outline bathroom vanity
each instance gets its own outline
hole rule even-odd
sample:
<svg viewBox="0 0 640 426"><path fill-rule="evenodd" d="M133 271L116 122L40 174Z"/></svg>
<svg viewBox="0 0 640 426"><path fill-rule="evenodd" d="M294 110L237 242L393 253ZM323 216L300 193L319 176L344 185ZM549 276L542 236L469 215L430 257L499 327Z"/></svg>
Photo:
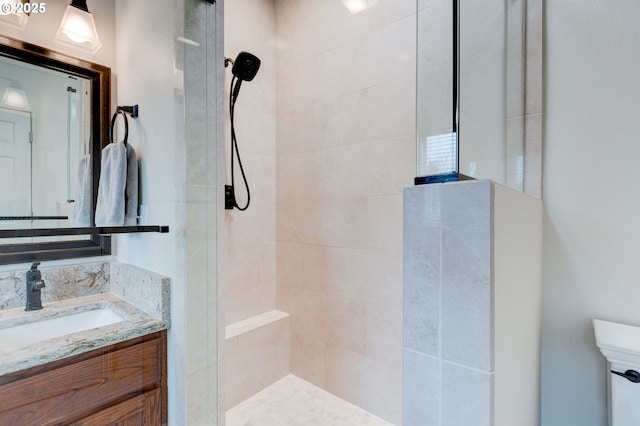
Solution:
<svg viewBox="0 0 640 426"><path fill-rule="evenodd" d="M166 331L161 331L28 369L0 377L0 424L43 425L91 425L100 426L109 424L128 425L161 425L167 423L166 404Z"/></svg>
<svg viewBox="0 0 640 426"><path fill-rule="evenodd" d="M24 272L0 273L0 384L0 425L167 425L167 392L166 371L167 329L169 325L169 278L119 262L103 263L42 269L42 276L46 284L42 291L43 310L25 311L23 306L15 306L25 298L22 289Z"/></svg>

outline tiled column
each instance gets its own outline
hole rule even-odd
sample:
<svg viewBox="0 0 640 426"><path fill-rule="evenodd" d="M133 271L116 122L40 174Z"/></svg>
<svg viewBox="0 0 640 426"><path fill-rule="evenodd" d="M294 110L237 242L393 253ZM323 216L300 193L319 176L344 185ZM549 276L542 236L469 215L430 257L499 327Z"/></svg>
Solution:
<svg viewBox="0 0 640 426"><path fill-rule="evenodd" d="M444 184L426 185L404 189L404 375L404 424L426 426L486 426L498 424L497 420L514 421L504 401L497 401L497 396L508 395L513 384L504 379L520 367L537 377L538 354L523 357L517 352L539 344L539 293L541 216L540 201L504 188L486 180ZM522 311L522 317L509 318L508 298L527 294L529 308ZM529 397L517 390L513 394L526 400L518 407L537 407L537 379L528 386L533 396ZM510 260L505 253L519 251L518 259L525 259L519 272L502 264ZM519 333L525 333L525 343L522 349L501 345ZM503 213L495 213L497 208L517 216L515 220L503 219ZM498 321L513 322L513 326L495 326Z"/></svg>

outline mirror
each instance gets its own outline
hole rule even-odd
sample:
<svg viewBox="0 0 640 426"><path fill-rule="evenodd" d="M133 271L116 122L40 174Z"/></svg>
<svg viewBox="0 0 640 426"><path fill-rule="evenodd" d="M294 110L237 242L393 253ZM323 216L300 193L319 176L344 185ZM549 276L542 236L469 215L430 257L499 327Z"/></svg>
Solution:
<svg viewBox="0 0 640 426"><path fill-rule="evenodd" d="M42 47L0 35L0 230L15 230L17 235L26 235L20 230L47 229L74 226L69 220L58 217L71 217L78 181L78 162L82 158L90 163L92 172L87 191L92 196L90 217L94 217L102 146L107 144L110 113L110 89L111 71L108 67L68 56ZM70 257L94 256L106 253L108 237L92 236L79 242L76 235L72 241L52 241L32 240L25 245L25 238L0 240L0 253L21 252L21 262L32 260L24 254L45 249L53 253L63 250L79 250ZM54 235L43 232L36 235Z"/></svg>
<svg viewBox="0 0 640 426"><path fill-rule="evenodd" d="M5 218L0 224L4 230L29 225L33 228L83 225L76 220L73 212L74 203L78 193L78 166L82 158L90 159L90 87L88 79L4 57L0 57L0 146L0 216Z"/></svg>

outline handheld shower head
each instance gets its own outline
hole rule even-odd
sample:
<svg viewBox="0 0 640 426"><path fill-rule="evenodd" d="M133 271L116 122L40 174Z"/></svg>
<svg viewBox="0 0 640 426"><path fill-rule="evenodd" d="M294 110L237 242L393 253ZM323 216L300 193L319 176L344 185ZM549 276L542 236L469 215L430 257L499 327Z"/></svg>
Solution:
<svg viewBox="0 0 640 426"><path fill-rule="evenodd" d="M252 54L244 51L238 54L235 60L225 58L225 68L229 63L233 64L232 71L233 77L231 81L229 106L231 125L231 185L225 185L225 209L231 209L236 208L242 211L247 209L250 203L250 192L248 182L244 172L238 149L234 124L235 108L236 101L243 81L252 81L258 72L261 62L259 58ZM247 197L246 203L242 208L237 202L235 197L234 162L234 150L237 158L239 167L244 181Z"/></svg>
<svg viewBox="0 0 640 426"><path fill-rule="evenodd" d="M252 54L244 51L240 52L233 63L232 72L234 76L241 80L248 81L252 81L259 69L261 62L259 58Z"/></svg>

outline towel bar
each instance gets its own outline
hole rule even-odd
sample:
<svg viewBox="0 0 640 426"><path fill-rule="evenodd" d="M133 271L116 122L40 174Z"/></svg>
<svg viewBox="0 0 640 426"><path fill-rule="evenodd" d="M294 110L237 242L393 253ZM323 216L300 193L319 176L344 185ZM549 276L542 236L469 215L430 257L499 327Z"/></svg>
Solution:
<svg viewBox="0 0 640 426"><path fill-rule="evenodd" d="M124 129L124 138L123 142L126 147L128 139L128 124L127 113L133 118L137 118L138 116L139 108L137 104L132 106L117 106L116 111L112 117L111 123L109 131L109 141L113 144L113 133L116 120L119 114L123 116L125 128Z"/></svg>

